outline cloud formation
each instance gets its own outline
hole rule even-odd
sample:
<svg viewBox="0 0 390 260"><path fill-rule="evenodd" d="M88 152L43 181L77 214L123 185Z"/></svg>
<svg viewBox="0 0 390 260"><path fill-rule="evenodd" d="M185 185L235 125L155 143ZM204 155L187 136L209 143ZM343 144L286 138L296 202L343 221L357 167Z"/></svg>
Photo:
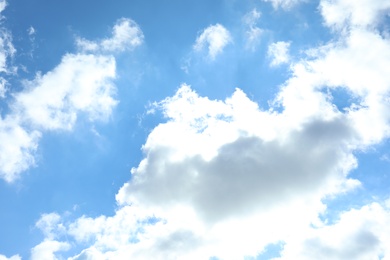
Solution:
<svg viewBox="0 0 390 260"><path fill-rule="evenodd" d="M35 164L34 154L38 146L38 142L40 138L41 134L39 131L29 131L23 128L19 123L19 118L9 117L3 119L0 118L0 139L2 140L0 143L0 149L2 152L0 158L0 177L8 182L12 182L18 178L19 174Z"/></svg>
<svg viewBox="0 0 390 260"><path fill-rule="evenodd" d="M368 27L372 27L378 25L385 16L388 15L390 9L390 5L389 1L383 0L374 1L366 0L349 1L343 0L322 0L320 4L320 9L327 25L334 28L341 29L341 28L357 26Z"/></svg>
<svg viewBox="0 0 390 260"><path fill-rule="evenodd" d="M15 255L9 258L5 257L7 256L1 255L0 256L0 260L21 260L21 257L19 255Z"/></svg>
<svg viewBox="0 0 390 260"><path fill-rule="evenodd" d="M136 47L142 44L144 37L142 32L138 25L132 20L126 18L122 18L117 21L112 30L112 37L110 38L103 39L99 41L93 41L87 40L83 38L77 38L76 43L80 50L86 52L122 52L128 50L132 50Z"/></svg>
<svg viewBox="0 0 390 260"><path fill-rule="evenodd" d="M54 259L58 259L55 257L55 253L59 251L65 251L69 249L70 245L69 244L65 242L61 242L50 240L46 240L35 246L31 251L31 260Z"/></svg>
<svg viewBox="0 0 390 260"><path fill-rule="evenodd" d="M274 260L300 259L304 260L315 259L333 259L337 260L350 259L364 260L367 259L378 259L381 255L383 259L387 259L390 254L389 241L390 243L390 209L387 201L384 206L377 203L372 203L365 206L342 213L336 223L315 228L310 228L304 236L297 235L287 243L282 252L281 257L275 258Z"/></svg>
<svg viewBox="0 0 390 260"><path fill-rule="evenodd" d="M257 9L253 9L252 11L247 13L243 18L243 22L245 27L247 27L246 30L245 34L246 38L246 48L251 50L255 50L257 45L259 44L261 35L263 32L263 30L256 26L257 22L261 16L261 14Z"/></svg>
<svg viewBox="0 0 390 260"><path fill-rule="evenodd" d="M289 53L290 43L288 42L279 41L271 44L268 47L268 51L267 53L271 60L270 66L274 67L286 63L288 63L290 59Z"/></svg>
<svg viewBox="0 0 390 260"><path fill-rule="evenodd" d="M5 74L12 74L14 70L14 68L10 68L9 65L9 60L13 57L16 52L16 50L13 45L12 42L12 36L10 32L5 28L0 25L0 99L4 98L7 91L7 87L8 83L6 79L4 77ZM2 17L2 13L6 7L7 4L5 0L1 1L0 2L0 20Z"/></svg>
<svg viewBox="0 0 390 260"><path fill-rule="evenodd" d="M3 152L0 157L0 177L8 182L12 182L19 178L20 174L36 163L34 154L37 150L40 138L45 131L62 130L71 131L81 113L91 121L104 121L108 119L117 103L115 98L116 90L114 83L116 76L116 62L114 57L108 54L95 54L77 53L64 55L59 65L52 70L43 75L39 74L31 81L23 80L24 88L21 92L13 93L14 100L10 105L10 112L0 119L0 138L5 141L0 142L0 148ZM110 52L118 52L132 49L142 43L143 35L138 26L129 19L120 19L113 29L113 37L105 39L96 45L103 51ZM0 34L0 72L7 73L6 60L14 51L10 38L5 34ZM0 96L4 95L6 83L0 77Z"/></svg>
<svg viewBox="0 0 390 260"><path fill-rule="evenodd" d="M15 103L13 107L14 111L21 116L23 120L30 123L40 129L46 129L51 130L60 129L71 130L77 118L77 114L83 112L87 113L90 120L103 119L107 119L117 102L113 97L116 92L111 80L115 78L115 61L113 57L76 54L76 55L69 54L64 56L60 64L50 72L42 76L38 75L33 81L25 82L26 90L15 95Z"/></svg>
<svg viewBox="0 0 390 260"><path fill-rule="evenodd" d="M211 60L215 60L216 56L220 54L223 50L232 40L230 33L226 28L219 24L215 24L217 25L212 25L203 30L201 34L197 38L195 43L193 47L195 51L201 52L205 47L207 49L208 56Z"/></svg>

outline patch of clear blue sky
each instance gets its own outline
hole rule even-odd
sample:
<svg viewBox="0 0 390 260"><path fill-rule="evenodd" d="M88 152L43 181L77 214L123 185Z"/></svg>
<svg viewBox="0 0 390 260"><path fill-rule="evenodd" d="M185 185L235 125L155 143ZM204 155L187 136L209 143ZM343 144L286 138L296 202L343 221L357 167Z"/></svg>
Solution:
<svg viewBox="0 0 390 260"><path fill-rule="evenodd" d="M45 73L59 64L64 54L75 52L74 38L79 36L92 40L110 36L110 30L117 19L124 17L131 18L139 25L145 36L145 44L131 53L124 54L117 59L118 79L116 83L118 89L117 98L120 102L108 123L89 123L81 118L72 133L56 132L45 132L40 143L37 158L37 167L28 170L16 184L10 185L0 182L0 231L0 253L8 255L19 254L24 258L28 258L30 249L41 241L42 236L33 226L42 213L53 212L63 213L69 210L71 219L84 214L94 217L101 214L112 215L115 209L115 193L130 177L130 169L138 164L142 158L141 147L151 129L163 119L158 116L144 116L148 102L157 101L173 94L182 82L189 84L200 94L215 99L223 99L231 95L236 87L242 89L263 108L267 108L267 101L273 98L280 85L289 77L288 67L269 68L269 60L266 55L268 44L278 41L291 41L291 57L300 58L300 51L326 42L331 38L328 30L324 29L317 8L317 0L296 7L290 12L275 10L269 4L256 0L243 1L223 0L208 1L170 0L153 1L149 0L118 0L114 1L98 0L12 0L3 14L6 18L3 23L13 35L13 41L17 51L14 61L15 65L23 65L28 69L11 80L11 92L21 91L21 79L32 79L38 71ZM213 62L198 58L191 53L196 37L206 27L219 22L232 33L233 43ZM244 50L242 17L255 8L262 14L256 26L265 31L255 51ZM188 75L181 68L186 58L192 58ZM2 115L6 114L11 95L1 104ZM34 41L28 37L27 31L32 26L36 31ZM95 135L91 129L95 129L100 136ZM383 163L382 172L387 165Z"/></svg>

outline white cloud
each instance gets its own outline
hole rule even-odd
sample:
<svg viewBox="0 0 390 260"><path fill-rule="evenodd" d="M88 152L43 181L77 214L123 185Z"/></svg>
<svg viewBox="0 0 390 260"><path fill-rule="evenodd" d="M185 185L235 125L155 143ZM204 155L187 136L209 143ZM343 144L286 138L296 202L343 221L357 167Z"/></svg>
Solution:
<svg viewBox="0 0 390 260"><path fill-rule="evenodd" d="M262 0L265 2L270 2L274 8L275 9L281 8L286 10L290 9L298 4L302 2L306 2L308 0Z"/></svg>
<svg viewBox="0 0 390 260"><path fill-rule="evenodd" d="M377 0L373 1L369 0L357 0L353 1L345 0L322 0L320 4L321 12L327 25L336 28L342 28L345 26L374 26L378 24L385 16L389 14L390 8L390 2L386 0Z"/></svg>
<svg viewBox="0 0 390 260"><path fill-rule="evenodd" d="M390 254L390 212L388 207L379 205L378 203L373 203L358 209L353 209L342 213L339 219L336 223L315 228L311 228L306 232L302 232L303 236L298 234L292 239L288 240L284 247L280 258L275 258L275 260L302 259L302 260L317 259L332 259L336 260L351 259L361 260L372 259L388 259Z"/></svg>
<svg viewBox="0 0 390 260"><path fill-rule="evenodd" d="M33 36L36 32L36 31L34 27L30 26L27 31L29 36Z"/></svg>
<svg viewBox="0 0 390 260"><path fill-rule="evenodd" d="M21 260L21 257L19 255L15 255L9 258L5 257L7 256L1 255L0 256L0 260Z"/></svg>
<svg viewBox="0 0 390 260"><path fill-rule="evenodd" d="M349 140L353 134L343 115L334 110L325 110L334 118L329 120L310 116L299 122L286 122L284 115L260 110L255 102L250 101L242 91L236 90L232 97L222 101L215 101L199 96L187 86L182 86L175 96L155 105L162 108L169 121L155 128L149 136L144 148L146 157L133 172L132 181L125 185L117 195L118 202L123 205L113 217L81 218L68 227L68 234L73 235L80 244L90 241L91 246L79 255L80 259L91 254L104 254L105 258L118 259L125 255L134 259L150 258L161 259L181 258L190 259L205 259L215 256L225 259L240 259L247 255L256 256L267 244L279 241L315 221L318 213L325 209L320 199L324 196L353 188L356 182L345 177L355 162L351 153L343 141ZM148 217L158 219L154 221L147 221ZM285 215L291 216L287 221ZM305 217L300 216L305 211Z"/></svg>
<svg viewBox="0 0 390 260"><path fill-rule="evenodd" d="M52 239L56 238L56 237L61 230L66 231L61 223L61 216L56 213L51 213L49 214L43 214L36 224L36 227L40 229L45 236L47 238Z"/></svg>
<svg viewBox="0 0 390 260"><path fill-rule="evenodd" d="M35 164L34 154L37 149L42 132L46 130L71 130L76 121L77 117L80 113L85 113L91 121L107 120L117 102L114 98L115 88L111 81L115 78L115 61L112 57L74 54L67 54L55 69L42 76L38 75L34 81L25 81L26 89L14 95L14 101L11 105L11 111L4 119L0 119L0 137L2 141L0 145L1 154L0 159L0 177L8 182L12 182L19 178L20 174Z"/></svg>
<svg viewBox="0 0 390 260"><path fill-rule="evenodd" d="M253 50L255 49L257 44L259 43L261 35L263 32L263 30L256 26L257 22L261 15L261 13L255 9L252 10L252 11L246 14L243 18L243 22L246 27L247 27L246 34L246 48Z"/></svg>
<svg viewBox="0 0 390 260"><path fill-rule="evenodd" d="M69 54L64 56L61 63L54 69L48 73L42 76L38 75L35 80L29 82L25 81L26 90L15 95L14 111L20 115L24 121L29 122L38 128L51 130L60 129L71 129L76 121L78 113L85 112L91 121L96 120L103 120L107 119L117 102L113 97L115 93L115 89L111 81L115 78L115 61L112 57L77 54L75 55Z"/></svg>
<svg viewBox="0 0 390 260"><path fill-rule="evenodd" d="M55 253L61 251L67 251L70 247L69 243L64 242L60 242L52 240L46 240L34 247L31 251L31 260L41 260L45 259L49 260L53 260L62 259L56 257Z"/></svg>
<svg viewBox="0 0 390 260"><path fill-rule="evenodd" d="M0 147L2 153L0 157L0 177L8 182L12 182L19 178L20 174L35 164L34 154L37 149L40 137L45 131L54 130L71 130L80 114L84 114L91 121L99 120L104 121L108 119L117 103L115 99L116 89L113 82L116 77L116 61L112 55L76 53L64 55L59 65L52 70L43 75L38 74L34 80L28 81L23 81L25 88L21 92L12 93L14 100L10 105L10 111L4 118L0 118L0 137L2 141ZM143 35L139 28L131 19L120 19L113 29L113 37L96 43L100 51L106 53L130 50L142 43ZM6 31L1 31L0 38L0 72L9 73L7 61L15 52L11 39L11 35ZM7 84L6 80L0 77L0 97L4 97ZM30 35L34 33L32 26L29 30ZM89 50L84 48L83 51Z"/></svg>
<svg viewBox="0 0 390 260"><path fill-rule="evenodd" d="M7 4L6 0L1 0L0 3L0 13L3 12L7 5Z"/></svg>
<svg viewBox="0 0 390 260"><path fill-rule="evenodd" d="M35 164L34 154L37 149L40 137L45 130L71 130L80 112L86 114L91 121L98 120L107 120L117 102L114 98L115 88L111 81L115 78L115 60L111 57L75 54L77 55L67 54L55 69L42 76L38 75L34 81L25 81L26 89L14 95L14 101L11 105L11 111L5 118L0 120L0 136L2 141L0 145L2 153L0 157L0 177L11 183L19 178L20 174Z"/></svg>
<svg viewBox="0 0 390 260"><path fill-rule="evenodd" d="M202 51L206 47L208 51L208 55L211 60L214 60L218 54L222 53L223 49L232 41L231 36L228 30L220 24L215 24L217 25L212 25L203 30L203 31L197 38L195 43L193 47L195 51Z"/></svg>
<svg viewBox="0 0 390 260"><path fill-rule="evenodd" d="M332 43L317 50L316 54L318 58L307 62L296 64L293 69L295 76L289 80L289 87L281 92L285 106L295 107L301 113L305 113L304 108L306 102L310 102L307 95L311 92L306 88L317 89L327 85L330 89L341 88L346 88L357 101L348 108L348 115L354 124L354 128L359 132L361 144L367 145L378 142L390 135L389 122L390 118L387 112L389 108L390 75L386 72L386 68L390 65L390 46L389 42L378 34L364 29L354 29L347 35L342 37L338 42ZM297 103L297 95L301 96Z"/></svg>
<svg viewBox="0 0 390 260"><path fill-rule="evenodd" d="M22 127L19 116L14 114L9 114L4 117L0 116L0 152L0 178L3 178L6 182L11 182L18 178L18 174L36 163L33 155L37 148L37 144L40 137L40 132L33 130L27 130ZM0 28L0 74L9 74L13 72L13 69L10 69L8 65L9 60L14 55L16 51L12 43L12 35L4 28ZM2 76L0 76L0 98L4 98L7 91L8 81ZM6 1L0 1L0 13L6 8Z"/></svg>
<svg viewBox="0 0 390 260"><path fill-rule="evenodd" d="M2 27L2 31L0 28L0 73L8 73L11 71L8 67L8 59L12 57L16 52L16 50L13 45L12 42L12 35L7 31L3 28Z"/></svg>
<svg viewBox="0 0 390 260"><path fill-rule="evenodd" d="M288 42L279 41L271 44L268 47L268 53L267 51L268 56L272 59L270 65L274 67L286 63L288 63L290 59L289 53L290 43Z"/></svg>
<svg viewBox="0 0 390 260"><path fill-rule="evenodd" d="M61 242L54 240L66 231L61 221L61 217L55 213L51 213L49 214L43 214L36 224L36 227L40 229L44 233L45 237L44 241L39 244L31 249L31 260L38 260L45 259L49 260L64 259L62 258L57 258L56 253L62 251L66 251L70 249L71 245L67 242Z"/></svg>
<svg viewBox="0 0 390 260"><path fill-rule="evenodd" d="M96 42L87 40L82 38L77 38L76 43L81 51L92 52L122 52L126 50L132 50L136 47L142 44L144 37L142 32L138 25L133 21L129 19L122 18L115 24L112 30L112 37L101 40Z"/></svg>
<svg viewBox="0 0 390 260"><path fill-rule="evenodd" d="M35 164L34 153L36 151L41 134L37 131L28 131L20 126L18 119L12 117L8 117L4 119L0 119L0 141L0 149L1 153L0 158L0 177L9 182L16 180L19 176L19 173L27 169Z"/></svg>

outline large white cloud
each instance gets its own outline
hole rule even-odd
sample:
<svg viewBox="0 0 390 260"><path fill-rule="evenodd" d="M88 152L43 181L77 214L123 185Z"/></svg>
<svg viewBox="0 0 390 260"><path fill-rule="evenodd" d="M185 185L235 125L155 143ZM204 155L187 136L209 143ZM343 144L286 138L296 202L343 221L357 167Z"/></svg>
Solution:
<svg viewBox="0 0 390 260"><path fill-rule="evenodd" d="M208 51L208 57L212 60L214 60L218 54L222 53L222 52L226 45L228 45L232 40L230 33L226 28L219 24L211 25L202 31L202 32L197 38L195 43L193 47L195 51L202 51L206 47Z"/></svg>

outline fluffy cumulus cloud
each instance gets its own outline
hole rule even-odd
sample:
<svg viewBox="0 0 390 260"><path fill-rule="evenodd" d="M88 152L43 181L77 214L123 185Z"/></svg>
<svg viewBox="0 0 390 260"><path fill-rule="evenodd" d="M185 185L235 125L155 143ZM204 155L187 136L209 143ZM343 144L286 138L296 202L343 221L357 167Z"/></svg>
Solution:
<svg viewBox="0 0 390 260"><path fill-rule="evenodd" d="M114 57L78 54L74 55L70 54L63 57L62 62L54 69L43 76L39 75L33 81L25 82L26 90L15 95L14 111L22 116L24 121L28 122L42 129L71 129L75 122L78 113L83 112L87 113L90 120L101 119L106 119L117 102L113 97L115 93L115 89L111 81L115 78L115 62Z"/></svg>
<svg viewBox="0 0 390 260"><path fill-rule="evenodd" d="M46 259L55 260L60 259L56 257L55 253L59 251L64 251L68 250L70 246L69 244L65 242L61 242L50 240L46 240L41 243L33 248L31 251L31 260L39 260Z"/></svg>
<svg viewBox="0 0 390 260"><path fill-rule="evenodd" d="M116 64L114 56L107 54L89 54L83 53L65 54L59 65L52 70L43 75L39 74L31 81L24 80L24 88L21 92L13 93L14 99L10 106L10 112L0 119L0 136L2 141L0 147L2 152L0 156L0 177L9 182L16 180L22 172L35 164L34 154L37 149L40 137L45 131L62 130L71 130L76 122L79 115L83 114L91 121L108 119L117 102L115 98L116 90L114 83L116 76ZM103 51L118 52L133 48L142 43L143 36L138 26L129 19L122 19L113 27L113 36L98 43L88 42L92 44L97 44ZM13 47L9 39L3 35L0 39L0 72L6 72L6 60L12 53ZM0 79L0 96L4 94L4 82Z"/></svg>
<svg viewBox="0 0 390 260"><path fill-rule="evenodd" d="M112 37L110 38L103 39L99 41L92 41L81 38L78 38L76 42L77 45L82 51L93 52L99 51L104 52L116 52L120 51L131 50L138 46L142 44L144 36L140 28L135 22L130 19L123 18L118 20L112 30Z"/></svg>
<svg viewBox="0 0 390 260"><path fill-rule="evenodd" d="M390 41L371 27L378 23L371 19L370 26L363 24L348 25L329 43L306 52L307 57L291 65L291 76L283 85L269 108L261 108L240 89L224 100L213 100L198 95L190 86L183 84L174 95L154 104L153 110L161 110L166 120L151 131L143 147L144 159L133 169L131 178L117 193L118 208L114 215L92 218L84 216L70 222L54 213L43 216L37 224L45 235L45 240L34 249L54 257L72 244L83 248L69 259L240 259L261 254L269 244L283 244L279 259L386 259L390 257L389 237L390 215L389 201L377 202L342 212L337 220L330 223L322 217L326 210L324 200L352 190L362 184L348 175L358 165L353 153L379 143L390 136L390 123L389 110L390 78L387 70L390 66ZM350 95L352 101L343 107L335 105L332 94L334 89L341 89ZM213 46L215 27L209 27L196 40ZM335 7L344 8L341 2L355 5L349 1L326 1ZM372 7L378 16L387 8ZM218 49L226 42L217 36ZM328 15L322 11L325 22Z"/></svg>
<svg viewBox="0 0 390 260"><path fill-rule="evenodd" d="M223 50L232 40L230 33L226 28L219 24L215 24L217 25L212 25L203 30L201 34L197 38L195 43L193 47L195 51L201 51L205 48L207 48L208 57L212 60L214 60L218 54L222 53Z"/></svg>
<svg viewBox="0 0 390 260"><path fill-rule="evenodd" d="M359 26L372 27L378 24L385 16L389 14L390 8L390 2L386 0L378 0L374 1L366 0L349 1L343 0L323 0L320 4L321 11L324 17L326 24L330 26L338 28L342 28L346 26Z"/></svg>
<svg viewBox="0 0 390 260"><path fill-rule="evenodd" d="M279 41L271 44L268 46L268 50L267 55L271 58L271 62L270 65L274 67L274 66L278 66L284 63L288 63L290 58L289 53L290 43L288 42Z"/></svg>

